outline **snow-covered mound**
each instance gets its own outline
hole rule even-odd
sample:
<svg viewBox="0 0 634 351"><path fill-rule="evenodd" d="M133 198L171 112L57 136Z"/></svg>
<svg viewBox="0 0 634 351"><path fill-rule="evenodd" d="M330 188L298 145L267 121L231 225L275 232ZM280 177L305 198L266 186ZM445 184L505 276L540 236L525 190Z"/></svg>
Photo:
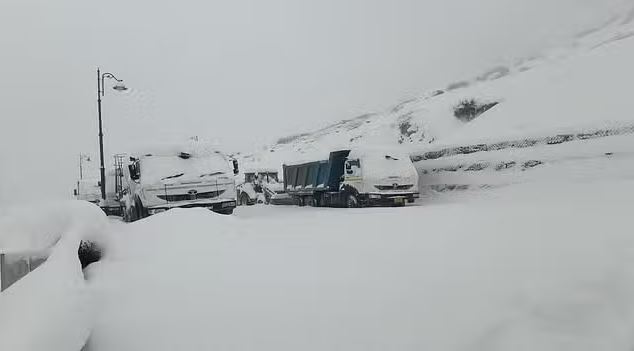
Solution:
<svg viewBox="0 0 634 351"><path fill-rule="evenodd" d="M631 64L634 60L634 8L622 15L576 36L568 47L549 50L542 55L523 59L509 65L496 67L472 79L450 84L446 87L402 102L384 112L364 115L337 123L316 131L282 138L275 144L253 154L242 155L244 165L279 167L284 162L311 158L314 153L366 145L398 147L408 152L419 152L449 144L464 144L551 135L573 131L578 132L588 129L612 128L634 123L634 101L630 96L630 78ZM459 110L460 105L470 101L474 103L471 110Z"/></svg>
<svg viewBox="0 0 634 351"><path fill-rule="evenodd" d="M86 235L98 235L107 224L107 218L97 205L84 201L67 201L65 202L53 202L36 205L11 207L4 209L0 216L0 253L40 251L49 249L61 238L63 234L72 231L80 232Z"/></svg>
<svg viewBox="0 0 634 351"><path fill-rule="evenodd" d="M603 182L595 177L592 184L559 184L546 189L529 185L503 189L460 202L394 209L377 208L352 210L266 206L241 207L232 218L200 209L172 210L129 225L113 227L107 257L90 270L92 288L99 292L97 320L91 336L91 351L126 350L538 350L631 350L634 321L634 240L629 229L633 180Z"/></svg>
<svg viewBox="0 0 634 351"><path fill-rule="evenodd" d="M85 239L100 240L108 224L106 217L97 206L83 201L68 202L29 207L12 208L3 213L0 219L0 252L26 252L38 250L50 250L50 255L42 265L16 282L0 294L0 350L30 351L47 350L55 351L80 350L88 338L93 321L95 305L82 273L82 268L78 256L80 241Z"/></svg>

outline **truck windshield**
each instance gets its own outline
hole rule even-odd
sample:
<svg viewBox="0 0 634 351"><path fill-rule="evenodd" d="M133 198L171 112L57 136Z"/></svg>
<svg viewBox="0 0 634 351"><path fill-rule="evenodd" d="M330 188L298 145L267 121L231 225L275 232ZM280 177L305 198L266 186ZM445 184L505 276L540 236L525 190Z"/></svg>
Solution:
<svg viewBox="0 0 634 351"><path fill-rule="evenodd" d="M156 155L148 156L141 159L141 181L147 184L191 181L208 181L213 176L225 174L230 174L231 170L228 163L222 155L218 154L214 154L203 157L198 157L193 155L189 158L183 158L176 155L165 155L167 156Z"/></svg>
<svg viewBox="0 0 634 351"><path fill-rule="evenodd" d="M378 176L407 176L416 172L410 160L407 156L395 155L382 155L378 154L376 155L369 155L363 158L363 166L365 174L369 172Z"/></svg>

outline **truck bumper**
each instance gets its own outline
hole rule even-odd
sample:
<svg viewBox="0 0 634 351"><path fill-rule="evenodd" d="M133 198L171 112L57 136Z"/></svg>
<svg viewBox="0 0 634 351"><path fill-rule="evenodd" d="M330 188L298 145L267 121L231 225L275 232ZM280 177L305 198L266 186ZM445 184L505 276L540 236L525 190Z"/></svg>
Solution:
<svg viewBox="0 0 634 351"><path fill-rule="evenodd" d="M122 208L121 206L100 206L100 207L104 213L108 216L117 216L121 217L123 215Z"/></svg>
<svg viewBox="0 0 634 351"><path fill-rule="evenodd" d="M213 211L222 213L231 211L235 208L237 204L235 200L228 200L226 201L222 201L211 203L187 203L180 205L176 204L169 206L153 206L147 209L149 215L155 214L166 211L173 208L205 208L209 209Z"/></svg>
<svg viewBox="0 0 634 351"><path fill-rule="evenodd" d="M369 206L403 206L408 203L414 203L415 199L419 197L419 193L410 193L382 194L373 193L369 194L365 194L362 200Z"/></svg>

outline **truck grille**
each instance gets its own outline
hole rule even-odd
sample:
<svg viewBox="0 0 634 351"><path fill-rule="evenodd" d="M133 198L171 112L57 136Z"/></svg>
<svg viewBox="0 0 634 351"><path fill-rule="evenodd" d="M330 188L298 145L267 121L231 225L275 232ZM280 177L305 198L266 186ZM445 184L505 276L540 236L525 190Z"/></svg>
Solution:
<svg viewBox="0 0 634 351"><path fill-rule="evenodd" d="M395 184L392 185L375 185L375 187L379 190L383 191L398 190L408 190L412 188L414 186L410 184L403 185Z"/></svg>
<svg viewBox="0 0 634 351"><path fill-rule="evenodd" d="M157 197L163 200L170 202L187 201L199 199L210 199L215 198L219 196L225 192L225 190L220 190L218 191L204 192L202 193L190 192L186 194L161 195L157 195Z"/></svg>

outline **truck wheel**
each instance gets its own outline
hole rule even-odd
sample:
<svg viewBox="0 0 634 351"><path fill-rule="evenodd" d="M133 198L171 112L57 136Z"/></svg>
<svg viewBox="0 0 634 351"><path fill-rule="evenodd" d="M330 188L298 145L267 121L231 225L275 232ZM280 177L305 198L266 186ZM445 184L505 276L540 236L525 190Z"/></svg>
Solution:
<svg viewBox="0 0 634 351"><path fill-rule="evenodd" d="M245 205L243 206L249 205L249 197L246 193L242 193L239 199L239 205Z"/></svg>
<svg viewBox="0 0 634 351"><path fill-rule="evenodd" d="M298 196L296 201L298 206L301 207L305 206L305 201L303 197L302 196Z"/></svg>
<svg viewBox="0 0 634 351"><path fill-rule="evenodd" d="M147 209L145 208L139 198L138 200L137 198L135 208L136 206L136 215L137 219L141 219L145 218L149 216Z"/></svg>
<svg viewBox="0 0 634 351"><path fill-rule="evenodd" d="M322 196L317 195L312 198L312 206L315 207L321 207L322 202L321 197Z"/></svg>
<svg viewBox="0 0 634 351"><path fill-rule="evenodd" d="M127 216L127 222L133 222L137 220L137 212L135 206L131 206L126 210Z"/></svg>
<svg viewBox="0 0 634 351"><path fill-rule="evenodd" d="M353 194L349 194L346 202L347 208L358 208L359 206L359 202L357 197Z"/></svg>

